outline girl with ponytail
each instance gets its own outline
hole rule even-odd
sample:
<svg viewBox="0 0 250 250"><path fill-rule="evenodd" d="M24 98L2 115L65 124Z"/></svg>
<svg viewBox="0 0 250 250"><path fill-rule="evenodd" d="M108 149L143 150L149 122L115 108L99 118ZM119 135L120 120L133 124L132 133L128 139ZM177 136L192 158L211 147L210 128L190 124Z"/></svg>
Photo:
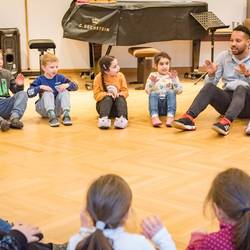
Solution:
<svg viewBox="0 0 250 250"><path fill-rule="evenodd" d="M214 213L220 224L220 230L217 232L209 234L203 234L198 232L199 237L194 241L192 243L192 236L188 250L197 249L204 249L211 250L209 249L226 250L250 250L250 176L242 170L234 168L231 168L218 174L212 183L204 204L204 210L209 204L213 209Z"/></svg>
<svg viewBox="0 0 250 250"><path fill-rule="evenodd" d="M143 236L138 234L133 234L126 232L123 227L127 219L131 205L132 199L132 192L129 186L125 181L125 180L118 176L113 174L109 174L100 177L91 184L87 193L86 210L86 214L81 213L81 225L80 232L71 238L68 244L67 250L156 250L152 243ZM175 250L175 245L166 229L162 227L153 239L153 241L159 250ZM87 219L87 213L91 219L91 224Z"/></svg>
<svg viewBox="0 0 250 250"><path fill-rule="evenodd" d="M192 233L190 242L186 250L250 250L250 176L246 173L239 169L234 168L230 168L218 174L213 181L204 204L204 210L209 205L211 206L220 226L219 232L209 233L199 232L197 231ZM149 235L151 237L158 230L152 231L152 224L148 218L143 223L143 230L145 235Z"/></svg>
<svg viewBox="0 0 250 250"><path fill-rule="evenodd" d="M126 99L128 96L128 90L127 83L125 77L123 73L119 72L120 68L117 60L114 56L104 55L99 61L99 65L100 71L97 75L94 80L94 85L93 89L94 97L97 102L96 105L96 109L99 115L98 123L98 127L102 129L107 129L111 127L111 122L110 118L115 117L114 126L116 128L122 129L128 126L127 109L127 104Z"/></svg>

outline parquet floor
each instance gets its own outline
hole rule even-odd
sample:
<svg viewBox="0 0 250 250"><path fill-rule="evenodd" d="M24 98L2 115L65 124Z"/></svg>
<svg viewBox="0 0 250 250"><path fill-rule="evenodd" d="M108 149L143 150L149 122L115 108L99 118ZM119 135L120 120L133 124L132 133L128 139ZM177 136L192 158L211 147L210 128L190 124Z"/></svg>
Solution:
<svg viewBox="0 0 250 250"><path fill-rule="evenodd" d="M249 137L245 136L243 131L247 120L238 120L234 122L231 132L227 137L221 137L211 130L211 126L218 116L212 108L208 108L197 120L197 132L180 132L172 128L163 127L158 129L151 127L147 109L147 97L144 91L136 91L131 88L130 95L128 99L129 115L129 127L124 130L111 129L106 131L98 130L97 125L97 117L92 92L82 89L71 95L73 127L50 128L46 120L42 119L34 112L34 104L35 98L29 100L27 111L23 119L25 126L23 130L0 133L0 185L1 201L0 205L1 217L14 221L21 221L39 225L45 235L45 241L64 242L79 229L79 210L84 204L85 193L90 182L100 175L108 173L115 173L124 177L133 189L133 209L127 225L129 231L138 231L141 218L158 213L173 236L179 250L185 249L192 230L199 228L211 230L216 228L216 220L204 217L202 211L202 204L211 182L216 173L228 167L239 167L250 173L249 167L250 153ZM184 93L178 97L178 106L177 117L184 112L200 88L202 84L195 86L190 82L184 82ZM82 87L83 81L77 78Z"/></svg>

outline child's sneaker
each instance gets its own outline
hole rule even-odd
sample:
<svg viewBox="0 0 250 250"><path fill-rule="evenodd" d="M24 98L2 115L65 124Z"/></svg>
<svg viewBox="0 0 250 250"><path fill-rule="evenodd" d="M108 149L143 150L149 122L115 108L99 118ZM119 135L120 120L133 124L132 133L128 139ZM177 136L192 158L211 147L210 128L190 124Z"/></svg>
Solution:
<svg viewBox="0 0 250 250"><path fill-rule="evenodd" d="M99 118L98 121L98 127L101 129L107 129L111 127L111 120L107 118L109 117L106 116L105 117Z"/></svg>
<svg viewBox="0 0 250 250"><path fill-rule="evenodd" d="M118 117L115 118L114 125L115 128L122 129L126 128L128 124L128 120L124 117L122 116L118 118Z"/></svg>
<svg viewBox="0 0 250 250"><path fill-rule="evenodd" d="M155 116L151 118L151 120L153 127L159 127L163 124L162 123L158 116Z"/></svg>
<svg viewBox="0 0 250 250"><path fill-rule="evenodd" d="M196 129L195 123L193 122L193 118L189 115L188 114L184 114L182 118L175 120L172 122L172 126L175 128L186 131L192 131Z"/></svg>
<svg viewBox="0 0 250 250"><path fill-rule="evenodd" d="M52 127L59 127L60 124L57 118L55 117L50 119L49 120L49 125Z"/></svg>
<svg viewBox="0 0 250 250"><path fill-rule="evenodd" d="M23 127L23 123L18 119L20 118L15 118L11 119L10 123L10 127L16 129L22 129Z"/></svg>
<svg viewBox="0 0 250 250"><path fill-rule="evenodd" d="M48 110L49 124L51 127L58 127L60 124L56 116L54 111L52 110L50 110L49 112Z"/></svg>
<svg viewBox="0 0 250 250"><path fill-rule="evenodd" d="M8 130L9 130L10 126L10 125L9 121L8 121L4 119L0 121L0 123L1 131L4 132Z"/></svg>
<svg viewBox="0 0 250 250"><path fill-rule="evenodd" d="M217 133L222 135L226 135L228 134L230 129L231 121L224 117L222 117L219 121L219 122L213 124L212 129L216 131Z"/></svg>
<svg viewBox="0 0 250 250"><path fill-rule="evenodd" d="M172 124L174 120L174 117L168 116L166 120L166 126L168 127L172 127Z"/></svg>
<svg viewBox="0 0 250 250"><path fill-rule="evenodd" d="M67 126L71 126L73 124L70 116L64 116L62 120L63 125Z"/></svg>
<svg viewBox="0 0 250 250"><path fill-rule="evenodd" d="M63 125L67 126L71 126L73 124L70 116L68 111L65 111L63 114L63 116L62 121Z"/></svg>
<svg viewBox="0 0 250 250"><path fill-rule="evenodd" d="M248 135L250 135L250 122L249 122L245 130L245 134Z"/></svg>

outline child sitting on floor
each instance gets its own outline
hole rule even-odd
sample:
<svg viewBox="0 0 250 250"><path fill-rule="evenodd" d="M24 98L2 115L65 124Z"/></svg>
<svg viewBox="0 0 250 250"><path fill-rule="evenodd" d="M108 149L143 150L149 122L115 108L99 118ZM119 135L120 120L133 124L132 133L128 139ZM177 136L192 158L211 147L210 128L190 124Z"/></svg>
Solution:
<svg viewBox="0 0 250 250"><path fill-rule="evenodd" d="M171 59L169 55L165 52L161 52L154 57L154 63L157 71L150 74L148 78L146 83L145 90L149 96L149 110L151 118L152 124L154 127L158 127L162 125L160 118L159 120L159 115L167 115L166 124L167 127L171 127L171 125L174 120L175 115L176 111L176 94L182 93L182 86L179 81L176 71L170 71L170 65Z"/></svg>
<svg viewBox="0 0 250 250"><path fill-rule="evenodd" d="M115 128L122 129L127 127L128 123L127 104L126 99L128 96L128 90L127 83L125 77L123 73L119 72L120 68L117 60L115 57L106 55L100 59L99 64L100 71L97 75L94 80L94 86L93 91L95 100L97 101L96 105L96 109L99 115L98 123L98 127L102 129L107 129L111 127L111 117L115 116L114 126Z"/></svg>
<svg viewBox="0 0 250 250"><path fill-rule="evenodd" d="M91 250L95 249L110 250L154 250L155 248L150 241L146 239L143 235L129 233L125 231L123 227L128 218L132 200L132 192L129 186L125 181L125 180L118 176L113 174L109 174L100 177L91 184L87 193L86 206L86 210L91 219L91 223L88 219L87 215L83 211L81 214L81 227L79 233L70 238L67 250ZM153 241L159 250L176 250L175 245L170 235L165 228L161 228L158 233L154 236Z"/></svg>
<svg viewBox="0 0 250 250"><path fill-rule="evenodd" d="M36 104L36 111L43 117L49 117L49 125L52 127L58 127L60 124L57 118L61 115L63 115L62 121L63 125L68 126L72 125L72 121L70 115L70 96L69 91L76 91L78 88L77 84L71 81L61 74L58 74L58 58L54 54L46 53L41 57L41 63L44 74L36 78L36 80L32 83L30 87L27 91L29 97L33 97L39 94L39 98Z"/></svg>
<svg viewBox="0 0 250 250"><path fill-rule="evenodd" d="M250 176L246 173L239 169L231 168L218 174L212 183L211 187L206 198L205 205L210 204L220 225L220 228L218 232L210 233L206 233L197 231L192 233L190 242L186 250L250 250ZM158 231L161 225L161 221L155 220L153 217L145 219L142 226L145 235L150 238Z"/></svg>

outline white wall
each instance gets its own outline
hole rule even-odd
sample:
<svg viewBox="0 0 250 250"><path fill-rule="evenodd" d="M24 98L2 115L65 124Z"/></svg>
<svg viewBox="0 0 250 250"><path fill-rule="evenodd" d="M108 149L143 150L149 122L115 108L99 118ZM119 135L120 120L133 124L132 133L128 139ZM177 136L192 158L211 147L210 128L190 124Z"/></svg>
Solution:
<svg viewBox="0 0 250 250"><path fill-rule="evenodd" d="M28 4L29 32L29 39L46 38L54 40L57 46L56 53L60 61L60 67L65 69L84 68L89 68L88 49L88 43L63 38L63 33L61 25L61 20L72 0L27 0ZM21 39L21 50L22 68L27 69L26 55L25 15L24 0L0 0L0 28L7 28L16 27L20 29ZM199 0L204 2L208 2L209 10L213 11L224 23L230 25L233 21L242 22L246 16L246 0ZM170 41L168 42L160 42L147 44L166 51L173 57L172 66L181 67L191 66L191 41ZM127 53L128 47L113 47L112 54L118 58L121 67L136 67L136 59ZM210 58L210 42L202 42L201 55L200 63L202 64L205 58ZM38 60L38 52L35 50L30 50L30 69L36 69L39 67ZM217 42L215 45L215 55L220 51L227 48L228 42Z"/></svg>

